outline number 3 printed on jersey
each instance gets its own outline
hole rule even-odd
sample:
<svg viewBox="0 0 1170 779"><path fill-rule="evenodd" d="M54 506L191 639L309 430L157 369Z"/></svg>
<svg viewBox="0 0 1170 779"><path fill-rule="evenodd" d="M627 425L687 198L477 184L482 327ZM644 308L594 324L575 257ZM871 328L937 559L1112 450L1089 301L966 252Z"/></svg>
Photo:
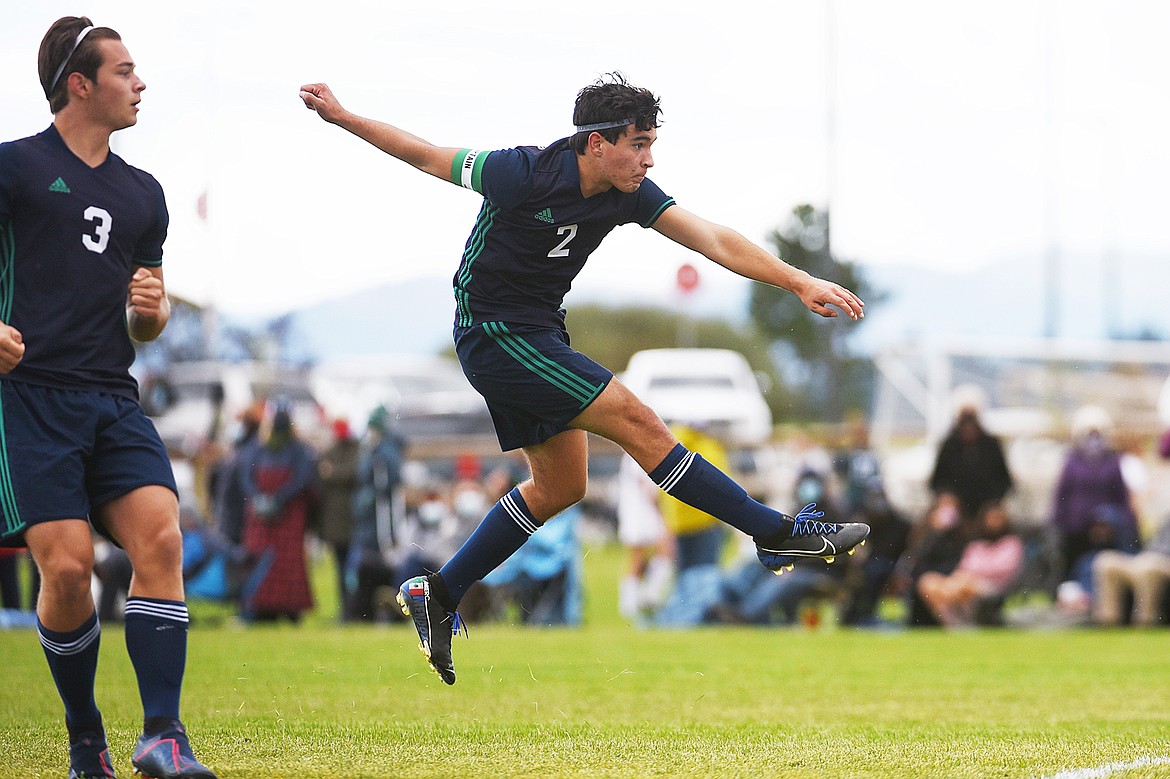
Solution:
<svg viewBox="0 0 1170 779"><path fill-rule="evenodd" d="M93 252L100 254L104 252L108 244L112 223L112 217L106 210L96 206L89 206L84 213L84 218L88 221L94 223L93 230L93 235L83 234L81 239L84 247Z"/></svg>

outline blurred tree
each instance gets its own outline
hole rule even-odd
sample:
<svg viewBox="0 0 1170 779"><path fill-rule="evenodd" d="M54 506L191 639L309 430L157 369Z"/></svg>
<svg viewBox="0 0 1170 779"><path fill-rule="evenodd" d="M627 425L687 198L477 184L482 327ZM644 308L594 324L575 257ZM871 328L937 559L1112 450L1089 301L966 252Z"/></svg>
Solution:
<svg viewBox="0 0 1170 779"><path fill-rule="evenodd" d="M748 313L758 329L776 345L782 376L790 391L801 399L793 410L800 416L825 420L841 420L849 409L868 409L869 392L872 385L872 365L849 354L847 339L865 320L854 322L843 315L829 319L811 314L798 298L787 291L762 284L753 284ZM885 295L871 286L857 265L835 258L830 251L827 213L807 204L795 206L788 223L769 237L780 259L815 276L837 282L857 294L867 305L868 314Z"/></svg>

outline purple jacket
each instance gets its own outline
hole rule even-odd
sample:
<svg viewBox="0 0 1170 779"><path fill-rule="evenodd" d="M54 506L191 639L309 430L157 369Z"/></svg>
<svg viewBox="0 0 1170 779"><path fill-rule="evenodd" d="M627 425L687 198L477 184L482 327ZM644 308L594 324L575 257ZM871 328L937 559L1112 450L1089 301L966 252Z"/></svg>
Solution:
<svg viewBox="0 0 1170 779"><path fill-rule="evenodd" d="M1062 472L1054 497L1051 522L1056 527L1067 533L1080 533L1086 530L1093 522L1101 508L1110 508L1130 514L1130 496L1122 475L1119 454L1110 450L1094 455L1088 455L1074 448L1069 454Z"/></svg>

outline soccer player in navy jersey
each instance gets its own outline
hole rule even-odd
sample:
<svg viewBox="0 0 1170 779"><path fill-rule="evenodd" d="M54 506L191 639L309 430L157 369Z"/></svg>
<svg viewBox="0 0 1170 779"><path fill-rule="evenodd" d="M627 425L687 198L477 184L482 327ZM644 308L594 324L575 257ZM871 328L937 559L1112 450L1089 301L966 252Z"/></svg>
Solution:
<svg viewBox="0 0 1170 779"><path fill-rule="evenodd" d="M478 192L485 198L453 282L456 305L454 336L458 358L471 384L486 398L502 449L524 449L532 477L500 499L464 545L438 572L403 583L398 596L404 612L414 620L427 661L447 685L456 682L450 642L460 623L456 608L466 590L514 553L543 522L584 497L587 477L587 431L617 442L662 490L754 537L761 563L779 574L796 557L831 557L851 550L869 534L865 524L827 522L811 503L792 518L756 502L733 480L678 442L655 412L639 400L605 368L570 348L561 303L572 281L601 240L617 225L632 222L651 229L743 276L793 291L812 312L831 318L841 311L855 320L863 315L863 303L851 291L788 265L734 231L686 212L648 178L660 110L658 97L612 73L578 93L573 118L577 132L546 147L526 147L489 151L438 147L403 130L346 111L326 84L302 85L299 98L319 116L422 171Z"/></svg>
<svg viewBox="0 0 1170 779"><path fill-rule="evenodd" d="M37 607L38 635L63 704L69 741L70 777L116 776L94 691L100 630L90 586L94 562L91 529L124 547L135 569L125 608L125 641L138 680L145 726L131 757L135 771L149 777L214 779L214 774L195 759L178 714L186 654L188 618L183 589L177 491L167 451L138 401L137 384L128 371L135 355L131 340L150 341L160 334L171 315L161 265L169 218L162 189L152 176L127 164L109 149L110 134L135 124L144 85L118 33L82 17L62 17L49 28L40 45L37 69L54 121L39 135L0 144L0 484L0 544L28 545L43 580Z"/></svg>

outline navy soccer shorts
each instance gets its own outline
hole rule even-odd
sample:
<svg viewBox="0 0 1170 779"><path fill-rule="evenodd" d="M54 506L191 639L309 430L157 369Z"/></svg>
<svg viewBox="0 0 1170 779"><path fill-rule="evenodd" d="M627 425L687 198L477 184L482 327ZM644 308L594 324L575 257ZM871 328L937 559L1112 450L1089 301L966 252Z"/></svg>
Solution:
<svg viewBox="0 0 1170 779"><path fill-rule="evenodd" d="M468 381L486 400L501 448L505 451L538 444L569 428L569 422L581 413L602 391L614 376L611 371L570 348L568 334L564 329L498 322L489 322L471 327L456 327L454 333L457 355Z"/></svg>
<svg viewBox="0 0 1170 779"><path fill-rule="evenodd" d="M59 389L5 379L0 384L0 545L22 545L23 530L33 524L62 519L88 519L92 509L146 485L162 485L178 493L168 454L154 426L137 402L125 397L97 392ZM94 528L108 537L105 529L95 522Z"/></svg>

